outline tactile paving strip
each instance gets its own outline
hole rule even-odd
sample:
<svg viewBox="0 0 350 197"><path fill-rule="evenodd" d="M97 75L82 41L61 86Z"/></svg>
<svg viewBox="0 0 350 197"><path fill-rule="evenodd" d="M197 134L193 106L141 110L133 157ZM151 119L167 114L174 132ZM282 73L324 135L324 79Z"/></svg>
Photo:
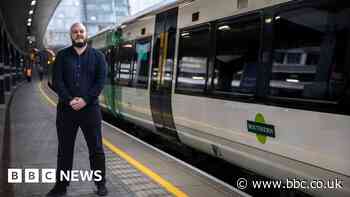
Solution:
<svg viewBox="0 0 350 197"><path fill-rule="evenodd" d="M172 196L171 194L161 187L156 183L136 169L126 161L111 151L105 147L106 161L106 165L108 172L118 178L116 180L123 183L125 185L138 197L168 197ZM110 179L114 185L114 178Z"/></svg>

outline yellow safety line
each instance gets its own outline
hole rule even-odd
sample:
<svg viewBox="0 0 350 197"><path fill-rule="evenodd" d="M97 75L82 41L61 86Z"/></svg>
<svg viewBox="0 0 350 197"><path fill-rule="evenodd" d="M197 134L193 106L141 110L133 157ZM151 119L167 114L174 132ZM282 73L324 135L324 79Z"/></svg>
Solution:
<svg viewBox="0 0 350 197"><path fill-rule="evenodd" d="M156 182L163 187L168 191L175 196L180 197L187 197L187 194L186 194L179 189L174 186L169 182L164 179L160 176L148 168L143 165L139 162L121 150L116 147L106 139L104 137L103 140L103 144L109 148L112 151L121 157L137 169L139 170Z"/></svg>
<svg viewBox="0 0 350 197"><path fill-rule="evenodd" d="M51 98L50 99L44 91L43 91L42 87L42 83L40 82L38 86L39 86L39 91L40 91L42 96L46 99L47 102L48 100L48 103L54 106L58 105L55 103L57 102L54 102Z"/></svg>
<svg viewBox="0 0 350 197"><path fill-rule="evenodd" d="M103 144L113 152L125 160L131 165L135 168L142 172L142 173L146 175L176 197L188 197L188 195L182 191L153 171L142 164L138 161L134 159L129 155L120 149L118 148L105 138L103 138ZM51 105L56 106L57 104L48 96L47 95L42 88L42 84L40 81L39 85L39 89L42 95Z"/></svg>

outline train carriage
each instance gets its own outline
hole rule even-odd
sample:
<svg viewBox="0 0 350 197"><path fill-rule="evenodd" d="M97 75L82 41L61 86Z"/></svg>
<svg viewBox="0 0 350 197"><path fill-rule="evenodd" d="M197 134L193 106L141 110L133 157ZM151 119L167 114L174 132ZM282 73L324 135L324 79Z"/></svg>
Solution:
<svg viewBox="0 0 350 197"><path fill-rule="evenodd" d="M349 196L350 161L347 152L350 147L347 141L350 137L349 104L346 100L349 98L349 71L346 54L349 50L349 6L341 1L291 1L280 5L281 1L270 1L271 4L265 4L266 1L249 1L245 8L236 10L232 16L232 1L220 1L220 4L207 0L203 0L179 9L179 38L177 66L177 78L173 102L173 115L178 133L182 142L266 176L281 179L288 177L303 179L310 181L319 178L325 180L340 179L344 181L345 189L313 190L304 190L317 196ZM192 23L193 13L199 13L202 19ZM214 7L221 12L210 12ZM189 74L189 68L198 70ZM186 75L186 80L179 78Z"/></svg>

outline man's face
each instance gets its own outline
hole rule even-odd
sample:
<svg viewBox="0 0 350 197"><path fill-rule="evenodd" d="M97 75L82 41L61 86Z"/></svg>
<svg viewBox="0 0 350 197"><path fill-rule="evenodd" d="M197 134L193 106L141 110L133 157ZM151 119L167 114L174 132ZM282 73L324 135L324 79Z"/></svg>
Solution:
<svg viewBox="0 0 350 197"><path fill-rule="evenodd" d="M87 41L87 38L86 31L85 27L79 24L73 26L71 30L71 37L73 45L74 46L78 47L82 47L86 45Z"/></svg>

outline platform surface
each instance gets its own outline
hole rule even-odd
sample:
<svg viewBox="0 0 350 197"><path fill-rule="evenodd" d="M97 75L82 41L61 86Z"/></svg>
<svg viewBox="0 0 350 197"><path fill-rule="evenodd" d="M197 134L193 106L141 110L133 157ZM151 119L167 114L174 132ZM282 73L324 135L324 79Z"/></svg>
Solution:
<svg viewBox="0 0 350 197"><path fill-rule="evenodd" d="M107 123L103 123L104 148L106 155L107 179L107 186L110 192L108 196L128 197L137 196L192 196L197 197L246 196L246 195L213 179L202 172L187 165L148 145ZM8 167L24 169L33 168L56 168L57 144L57 137L55 125L56 111L55 104L57 100L55 93L50 90L45 83L33 82L20 86L14 96L10 110L10 119L11 123L8 152L9 158ZM8 184L6 188L7 196L23 197L34 196L44 196L54 184L36 184L22 183L20 184ZM75 146L73 170L89 170L88 150L82 132L78 132ZM67 196L80 196L84 197L97 196L94 192L96 188L92 182L71 182Z"/></svg>

